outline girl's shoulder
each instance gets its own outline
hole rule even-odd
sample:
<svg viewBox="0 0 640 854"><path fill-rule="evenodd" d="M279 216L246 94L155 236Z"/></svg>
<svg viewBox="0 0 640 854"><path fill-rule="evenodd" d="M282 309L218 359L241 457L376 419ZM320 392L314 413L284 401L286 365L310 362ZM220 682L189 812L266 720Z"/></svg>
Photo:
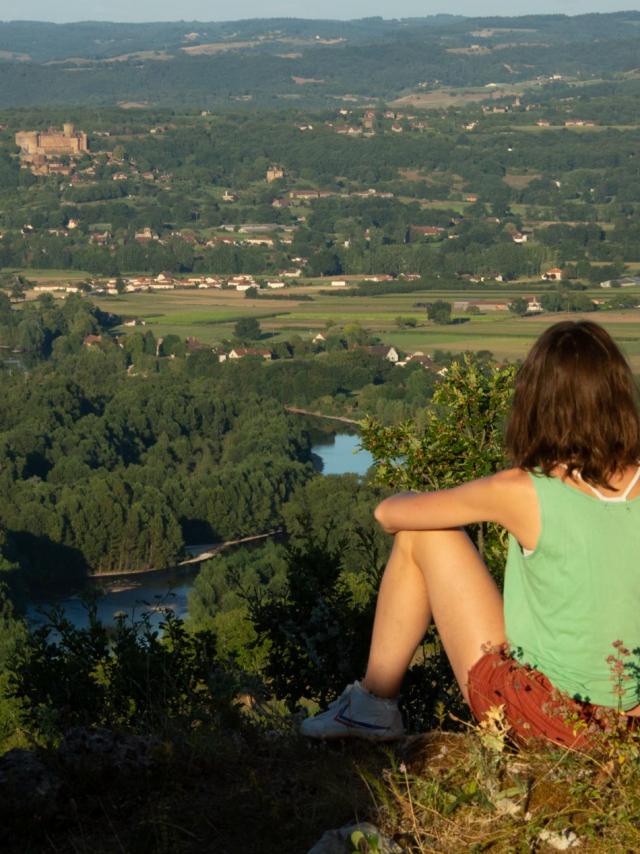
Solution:
<svg viewBox="0 0 640 854"><path fill-rule="evenodd" d="M538 475L530 473L520 468L510 468L498 472L492 475L490 479L495 486L504 489L519 491L530 491L534 489L533 478Z"/></svg>

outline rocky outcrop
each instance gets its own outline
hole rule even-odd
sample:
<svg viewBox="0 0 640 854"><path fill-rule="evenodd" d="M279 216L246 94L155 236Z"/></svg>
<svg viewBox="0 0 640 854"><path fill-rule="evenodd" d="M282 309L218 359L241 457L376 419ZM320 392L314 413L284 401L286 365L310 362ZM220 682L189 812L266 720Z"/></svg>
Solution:
<svg viewBox="0 0 640 854"><path fill-rule="evenodd" d="M307 854L351 854L355 851L366 852L370 850L378 854L402 854L402 849L391 839L383 834L372 824L365 822L346 826L325 832L318 842L309 850ZM365 842L361 842L356 849L353 840L353 835L359 831L365 838L377 837L377 847L367 848Z"/></svg>

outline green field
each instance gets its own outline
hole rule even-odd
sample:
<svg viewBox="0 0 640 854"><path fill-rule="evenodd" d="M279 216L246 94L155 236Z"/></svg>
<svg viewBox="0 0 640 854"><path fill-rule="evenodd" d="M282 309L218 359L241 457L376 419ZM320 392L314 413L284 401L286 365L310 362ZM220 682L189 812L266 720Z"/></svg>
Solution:
<svg viewBox="0 0 640 854"><path fill-rule="evenodd" d="M97 299L97 304L102 308L128 318L143 319L156 336L176 334L184 338L192 336L206 343L215 344L233 336L234 323L241 317L251 316L260 319L266 343L288 338L294 335L311 336L331 324L360 323L384 341L406 351L444 349L454 351L491 350L499 360L521 357L544 328L561 319L579 317L573 314L549 314L519 319L507 313L492 312L477 316L458 315L459 322L444 326L436 325L427 320L425 309L414 304L441 298L451 301L461 299L511 300L519 293L535 294L535 287L530 284L520 290L495 287L454 293L444 291L370 297L350 297L319 293L320 286L303 289L313 295L313 302L290 300L249 300L236 291L177 291L149 294L144 293ZM604 311L582 316L597 320L613 334L626 351L636 371L640 371L640 310ZM399 329L395 321L399 315L416 318L418 325L412 329ZM603 296L602 289L593 289L589 294Z"/></svg>

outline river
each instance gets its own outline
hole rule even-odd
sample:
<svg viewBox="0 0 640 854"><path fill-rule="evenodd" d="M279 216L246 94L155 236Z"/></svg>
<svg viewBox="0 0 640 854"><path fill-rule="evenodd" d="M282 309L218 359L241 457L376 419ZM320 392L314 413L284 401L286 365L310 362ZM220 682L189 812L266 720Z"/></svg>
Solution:
<svg viewBox="0 0 640 854"><path fill-rule="evenodd" d="M106 625L113 625L118 614L122 614L130 618L140 617L143 612L149 613L149 622L156 628L163 618L160 608L170 608L178 617L186 617L188 595L198 571L198 564L178 569L130 575L102 581L92 586L96 596L97 617ZM353 473L363 476L373 461L369 453L359 448L360 436L353 434L339 433L314 445L312 450L322 462L322 475ZM88 623L87 607L80 592L74 594L34 601L27 607L26 616L31 625L39 625L46 621L45 612L55 606L63 609L67 618L77 627L85 627Z"/></svg>

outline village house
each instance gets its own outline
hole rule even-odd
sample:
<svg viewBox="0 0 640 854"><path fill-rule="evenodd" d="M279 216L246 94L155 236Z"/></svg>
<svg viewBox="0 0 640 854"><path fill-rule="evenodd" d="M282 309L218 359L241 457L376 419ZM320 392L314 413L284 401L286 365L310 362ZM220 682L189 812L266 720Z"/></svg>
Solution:
<svg viewBox="0 0 640 854"><path fill-rule="evenodd" d="M230 203L238 201L238 196L226 189L221 199L225 202Z"/></svg>
<svg viewBox="0 0 640 854"><path fill-rule="evenodd" d="M125 289L130 292L147 288L153 283L153 278L146 276L138 276L136 277L132 277L125 280Z"/></svg>
<svg viewBox="0 0 640 854"><path fill-rule="evenodd" d="M262 348L256 348L250 347L248 348L235 348L230 351L228 355L228 359L240 359L246 356L259 356L268 361L272 360L273 356L272 352L270 350Z"/></svg>
<svg viewBox="0 0 640 854"><path fill-rule="evenodd" d="M331 287L338 288L346 287L346 283L347 284L345 280L336 280L331 282Z"/></svg>
<svg viewBox="0 0 640 854"><path fill-rule="evenodd" d="M444 227L435 226L429 225L411 225L410 228L412 232L418 235L427 236L437 236L441 234L445 231Z"/></svg>
<svg viewBox="0 0 640 854"><path fill-rule="evenodd" d="M394 364L398 363L399 359L400 359L399 354L395 347L383 345L374 345L363 348L369 353L380 357Z"/></svg>
<svg viewBox="0 0 640 854"><path fill-rule="evenodd" d="M315 199L319 198L319 191L311 189L302 189L298 190L293 190L289 191L289 198L296 201L308 200Z"/></svg>
<svg viewBox="0 0 640 854"><path fill-rule="evenodd" d="M243 239L243 244L250 246L259 246L274 247L274 241L271 237L262 236L260 237L248 237Z"/></svg>
<svg viewBox="0 0 640 854"><path fill-rule="evenodd" d="M67 176L71 174L72 168L71 166L65 165L60 162L55 161L48 163L48 174L55 174Z"/></svg>
<svg viewBox="0 0 640 854"><path fill-rule="evenodd" d="M416 351L409 355L404 362L400 362L395 364L403 366L407 364L419 364L425 369L438 376L443 377L448 373L447 367L441 367L440 369L430 356L422 351Z"/></svg>
<svg viewBox="0 0 640 854"><path fill-rule="evenodd" d="M557 267L552 267L547 270L542 274L541 279L548 281L561 281L563 277L563 273L561 269Z"/></svg>
<svg viewBox="0 0 640 854"><path fill-rule="evenodd" d="M205 344L192 336L188 336L185 340L186 347L189 354L196 351L202 350L206 350L211 349L209 345Z"/></svg>
<svg viewBox="0 0 640 854"><path fill-rule="evenodd" d="M396 363L397 365L404 366L409 363L414 364L420 364L426 370L436 373L436 366L431 357L421 351L416 351L416 352L408 355L404 362Z"/></svg>
<svg viewBox="0 0 640 854"><path fill-rule="evenodd" d="M535 295L531 296L525 296L524 298L527 302L527 314L541 313L543 309L542 305L538 299Z"/></svg>
<svg viewBox="0 0 640 854"><path fill-rule="evenodd" d="M239 285L256 286L256 282L253 276L245 274L241 274L229 278L227 284L231 287L236 287Z"/></svg>
<svg viewBox="0 0 640 854"><path fill-rule="evenodd" d="M134 236L134 240L139 243L145 243L156 240L159 240L159 237L150 227L146 226L141 231L135 232Z"/></svg>
<svg viewBox="0 0 640 854"><path fill-rule="evenodd" d="M100 245L102 246L106 245L112 236L110 231L107 230L102 232L97 231L92 233L90 238L90 242L96 245Z"/></svg>
<svg viewBox="0 0 640 854"><path fill-rule="evenodd" d="M522 244L528 242L528 235L515 230L512 235L512 241L517 244Z"/></svg>
<svg viewBox="0 0 640 854"><path fill-rule="evenodd" d="M205 245L210 248L214 247L221 244L232 245L236 245L238 241L235 238L227 236L217 236L208 240Z"/></svg>
<svg viewBox="0 0 640 854"><path fill-rule="evenodd" d="M83 340L83 347L89 348L101 344L103 339L101 335L88 334Z"/></svg>
<svg viewBox="0 0 640 854"><path fill-rule="evenodd" d="M281 281L268 281L267 284L267 288L274 289L280 289L285 287L285 283Z"/></svg>

